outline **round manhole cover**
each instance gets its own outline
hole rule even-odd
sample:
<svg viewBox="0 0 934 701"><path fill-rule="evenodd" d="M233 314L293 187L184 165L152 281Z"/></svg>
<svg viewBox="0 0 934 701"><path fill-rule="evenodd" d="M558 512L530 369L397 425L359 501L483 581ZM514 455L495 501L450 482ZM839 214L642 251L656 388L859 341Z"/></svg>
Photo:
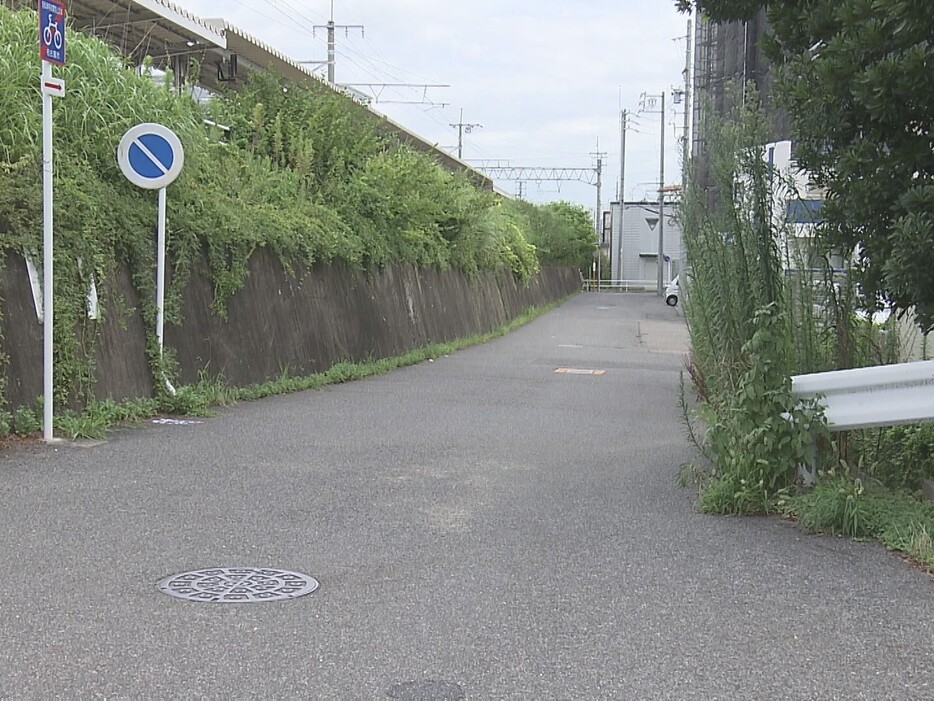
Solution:
<svg viewBox="0 0 934 701"><path fill-rule="evenodd" d="M158 583L159 590L171 596L187 600L218 603L247 603L295 598L311 593L318 588L319 582L306 574L279 569L248 567L220 567L184 572L166 577Z"/></svg>

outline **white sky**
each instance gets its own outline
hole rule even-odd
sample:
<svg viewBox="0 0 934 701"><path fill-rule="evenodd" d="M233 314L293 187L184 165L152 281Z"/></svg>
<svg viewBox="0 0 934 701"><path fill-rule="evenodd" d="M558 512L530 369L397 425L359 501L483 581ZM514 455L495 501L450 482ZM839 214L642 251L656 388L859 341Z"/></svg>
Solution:
<svg viewBox="0 0 934 701"><path fill-rule="evenodd" d="M627 132L625 199L656 199L659 172L660 114L640 114L640 94L667 92L665 183L680 183L681 163L678 141L682 133L682 105L672 106L671 89L683 86L687 17L677 13L671 0L334 0L334 21L339 25L365 25L365 37L357 29L337 30L336 82L341 83L390 83L447 84L449 88L384 88L379 100L431 100L435 105L372 103L372 107L456 156L457 130L448 125L458 122L463 108L463 121L483 125L464 136L463 159L477 166L481 158L513 166L592 167L597 163L591 152L604 151L602 206L617 198L620 157L620 109L629 109L634 129ZM296 60L326 60L326 31L312 29L327 22L331 0L175 0L178 5L202 17L221 17ZM526 182L524 198L537 202L565 199L592 209L596 203L596 187L582 183ZM516 181L496 181L505 192L517 193Z"/></svg>

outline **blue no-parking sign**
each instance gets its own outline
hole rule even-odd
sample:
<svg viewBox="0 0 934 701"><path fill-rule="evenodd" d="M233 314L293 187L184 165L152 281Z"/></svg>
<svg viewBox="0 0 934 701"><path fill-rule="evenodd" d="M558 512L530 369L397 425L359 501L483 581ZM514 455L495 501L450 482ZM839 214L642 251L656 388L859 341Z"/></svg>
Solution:
<svg viewBox="0 0 934 701"><path fill-rule="evenodd" d="M40 56L42 60L60 65L65 65L65 11L63 3L58 0L39 0L40 35Z"/></svg>
<svg viewBox="0 0 934 701"><path fill-rule="evenodd" d="M117 161L124 175L134 184L142 188L158 190L156 309L156 335L160 356L163 348L166 230L166 188L180 174L184 161L184 152L179 139L172 131L163 125L155 123L143 123L129 129L122 137L117 149ZM175 390L168 378L163 374L164 385L171 395L175 395Z"/></svg>
<svg viewBox="0 0 934 701"><path fill-rule="evenodd" d="M165 187L175 179L181 170L184 162L184 152L178 137L164 125L152 123L144 123L131 128L122 138L118 147L117 155L119 166L126 177L137 186L148 189L160 189Z"/></svg>

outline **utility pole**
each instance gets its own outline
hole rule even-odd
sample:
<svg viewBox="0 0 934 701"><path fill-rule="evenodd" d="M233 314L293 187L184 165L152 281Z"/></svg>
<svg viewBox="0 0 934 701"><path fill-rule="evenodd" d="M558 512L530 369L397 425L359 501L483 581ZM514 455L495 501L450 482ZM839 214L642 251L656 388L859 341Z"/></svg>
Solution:
<svg viewBox="0 0 934 701"><path fill-rule="evenodd" d="M524 181L517 181L517 198L522 201L524 194Z"/></svg>
<svg viewBox="0 0 934 701"><path fill-rule="evenodd" d="M458 129L458 147L457 156L459 160L462 159L463 141L463 135L465 131L469 134L475 128L482 128L482 124L476 123L463 123L463 108L461 108L459 122L455 124L450 124L451 127Z"/></svg>
<svg viewBox="0 0 934 701"><path fill-rule="evenodd" d="M597 283L599 288L602 272L602 248L604 243L603 238L602 195L602 169L603 159L606 154L598 151L590 153L590 155L596 157L596 204L595 229L597 236L598 249L597 268ZM597 142L597 149L599 149L599 139Z"/></svg>
<svg viewBox="0 0 934 701"><path fill-rule="evenodd" d="M335 29L340 28L345 30L345 36L349 36L350 29L359 29L362 37L364 30L363 25L336 25L334 21L334 1L331 0L331 11L330 18L326 25L315 25L313 28L313 35L317 29L327 29L327 66L328 84L335 85Z"/></svg>
<svg viewBox="0 0 934 701"><path fill-rule="evenodd" d="M620 216L623 220L625 216L625 194L624 196L625 171L626 134L628 114L628 110L621 110L620 131L620 166L618 198L620 205ZM618 272L621 279L622 277L621 271L622 229L622 220L619 228L620 234L618 240L614 242L612 254L613 256L612 269Z"/></svg>
<svg viewBox="0 0 934 701"><path fill-rule="evenodd" d="M664 286L663 282L664 276L664 223L665 219L664 204L664 166L665 152L664 148L665 140L665 91L661 92L661 116L660 120L661 128L660 159L660 171L658 196L659 208L658 237L657 270L657 295L662 296L664 292Z"/></svg>
<svg viewBox="0 0 934 701"><path fill-rule="evenodd" d="M665 139L665 94L663 90L660 96L643 94L641 102L642 111L649 113L654 113L653 107L660 101L660 122L661 126L660 149L660 170L658 196L659 213L658 228L657 273L657 295L662 297L664 290L663 286L664 272L664 222L665 218L664 205L664 159L665 153L664 149Z"/></svg>
<svg viewBox="0 0 934 701"><path fill-rule="evenodd" d="M692 21L688 18L687 23L686 47L684 80L684 126L683 141L681 206L685 207L686 199L688 195L689 175L689 168L691 152L690 130L691 122L690 117L693 112L691 106L691 74L692 52ZM681 237L681 246L679 254L679 267L678 274L684 272L689 262L686 255L685 234L682 230ZM685 290L687 279L686 273L680 278L681 289Z"/></svg>
<svg viewBox="0 0 934 701"><path fill-rule="evenodd" d="M626 134L628 115L628 110L623 109L620 114L620 170L618 186L618 198L621 203L625 198L624 191L625 169Z"/></svg>
<svg viewBox="0 0 934 701"><path fill-rule="evenodd" d="M682 202L686 196L688 180L688 167L690 156L690 142L689 138L690 130L691 100L691 79L692 39L692 21L688 18L687 23L686 47L684 77L684 91L683 95L684 105L683 148L682 183Z"/></svg>

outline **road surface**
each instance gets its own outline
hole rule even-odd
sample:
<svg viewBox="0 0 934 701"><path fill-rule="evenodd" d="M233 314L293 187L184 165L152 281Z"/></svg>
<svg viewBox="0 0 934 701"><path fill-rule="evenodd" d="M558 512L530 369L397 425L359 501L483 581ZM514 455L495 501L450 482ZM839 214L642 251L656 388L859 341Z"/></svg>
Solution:
<svg viewBox="0 0 934 701"><path fill-rule="evenodd" d="M695 511L692 492L675 486L679 464L698 458L685 436L677 401L687 339L681 313L653 295L585 293L507 336L442 358L358 382L238 405L194 425L155 425L117 430L97 447L19 447L0 453L0 555L0 695L4 698L226 698L383 699L934 699L934 588L929 578L877 545L809 535L778 519L708 517ZM167 596L156 586L167 575L206 568L243 566L301 571L321 582L316 592L295 599L244 604L197 603Z"/></svg>

